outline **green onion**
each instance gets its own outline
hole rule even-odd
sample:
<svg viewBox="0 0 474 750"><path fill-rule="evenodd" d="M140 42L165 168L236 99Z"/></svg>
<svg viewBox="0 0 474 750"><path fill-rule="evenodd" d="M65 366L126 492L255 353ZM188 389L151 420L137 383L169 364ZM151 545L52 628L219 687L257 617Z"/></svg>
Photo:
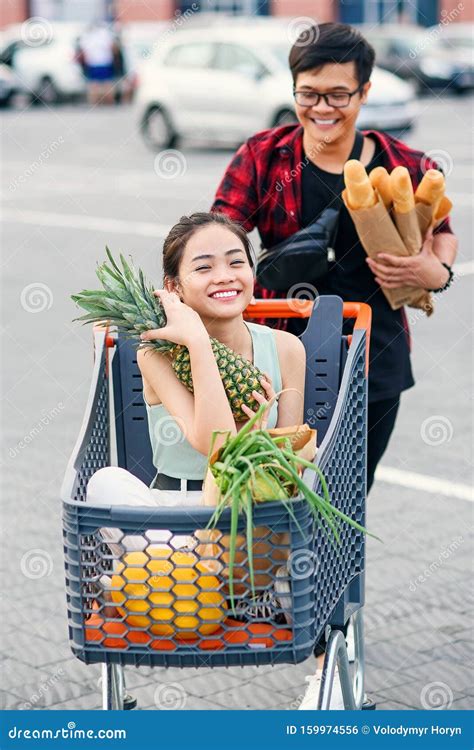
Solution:
<svg viewBox="0 0 474 750"><path fill-rule="evenodd" d="M255 597L255 579L253 549L253 508L255 502L281 501L300 531L291 503L297 499L306 500L318 527L323 528L329 540L334 547L341 544L338 528L342 520L358 530L380 540L357 522L332 505L326 480L320 468L294 453L291 439L287 436L272 437L267 430L253 428L265 411L266 405L262 404L249 422L234 437L228 432L214 431L208 456L209 467L219 489L219 500L207 527L215 528L224 510L231 507L231 519L229 541L229 561L228 568L230 600L235 615L234 590L234 571L239 514L246 514L246 534L247 556L252 593ZM320 480L322 496L318 494L307 485L298 472L298 468L312 470ZM211 463L216 438L223 433L226 437L215 461Z"/></svg>

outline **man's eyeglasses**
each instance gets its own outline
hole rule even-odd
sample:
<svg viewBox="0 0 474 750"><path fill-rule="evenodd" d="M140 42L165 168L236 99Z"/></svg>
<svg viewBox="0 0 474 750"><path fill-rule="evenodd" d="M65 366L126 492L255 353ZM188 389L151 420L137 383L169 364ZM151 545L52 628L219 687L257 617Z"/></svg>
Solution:
<svg viewBox="0 0 474 750"><path fill-rule="evenodd" d="M335 92L327 94L323 94L313 91L297 90L293 90L294 99L298 105L305 107L317 106L319 103L322 97L327 105L336 108L343 108L349 105L352 97L362 90L362 85L352 92Z"/></svg>

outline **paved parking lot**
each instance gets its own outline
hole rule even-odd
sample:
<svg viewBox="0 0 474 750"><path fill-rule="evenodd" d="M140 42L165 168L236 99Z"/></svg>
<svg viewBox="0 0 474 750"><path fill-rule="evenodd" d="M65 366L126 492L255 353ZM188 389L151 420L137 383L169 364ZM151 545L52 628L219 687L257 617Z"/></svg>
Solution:
<svg viewBox="0 0 474 750"><path fill-rule="evenodd" d="M87 395L92 362L91 331L70 323L77 313L68 295L93 284L95 262L103 257L106 242L112 250L128 252L159 284L161 235L181 214L209 208L215 188L232 151L185 144L174 157L178 172L172 180L165 173L169 166L142 146L131 109L95 109L66 107L5 113L2 128L4 166L3 295L3 460L1 638L2 708L82 709L100 707L100 667L86 667L70 654L66 622L59 491L64 470L79 429ZM423 100L419 127L406 140L437 156L446 168L450 196L454 201L453 225L460 238L459 277L429 321L411 312L416 387L405 394L396 431L368 503L368 525L385 543L368 538L366 620L367 690L382 709L473 708L472 502L467 491L472 479L472 392L470 386L472 339L472 201L470 179L472 164L470 98L438 100ZM302 665L221 670L127 669L127 682L142 708L160 708L178 683L187 709L293 709L304 691L304 676L315 668L311 658Z"/></svg>

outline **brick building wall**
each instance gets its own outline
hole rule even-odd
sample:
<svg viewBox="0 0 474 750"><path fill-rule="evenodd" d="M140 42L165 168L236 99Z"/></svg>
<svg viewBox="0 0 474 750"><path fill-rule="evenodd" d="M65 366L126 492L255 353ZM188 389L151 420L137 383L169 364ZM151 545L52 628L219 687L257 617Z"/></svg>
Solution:
<svg viewBox="0 0 474 750"><path fill-rule="evenodd" d="M108 0L114 5L117 18L123 23L130 21L152 21L165 20L174 17L177 8L185 7L183 3L178 0ZM314 18L321 22L340 20L340 5L339 0L269 0L268 6L270 14L277 16L307 17ZM474 0L439 0L439 20L444 18L453 23L461 21L474 21ZM29 16L29 9L32 3L27 0L0 0L0 28L26 20ZM72 19L73 4L66 15ZM359 0L350 0L353 7L357 6ZM63 0L64 4L76 2L78 0ZM364 0L360 0L360 6L364 7Z"/></svg>
<svg viewBox="0 0 474 750"><path fill-rule="evenodd" d="M29 17L28 0L9 0L6 2L0 0L0 28L16 23L21 23Z"/></svg>

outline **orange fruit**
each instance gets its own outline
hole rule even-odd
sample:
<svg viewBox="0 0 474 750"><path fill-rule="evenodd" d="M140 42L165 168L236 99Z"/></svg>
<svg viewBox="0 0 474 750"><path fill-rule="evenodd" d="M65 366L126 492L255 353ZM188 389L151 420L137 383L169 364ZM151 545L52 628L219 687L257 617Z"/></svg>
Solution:
<svg viewBox="0 0 474 750"><path fill-rule="evenodd" d="M221 584L195 554L150 546L146 552L128 552L119 563L117 572L113 575L111 596L119 611L129 625L141 628L148 628L153 634L168 637L177 635L182 639L189 640L214 633L226 615L227 606L224 597L220 592Z"/></svg>

